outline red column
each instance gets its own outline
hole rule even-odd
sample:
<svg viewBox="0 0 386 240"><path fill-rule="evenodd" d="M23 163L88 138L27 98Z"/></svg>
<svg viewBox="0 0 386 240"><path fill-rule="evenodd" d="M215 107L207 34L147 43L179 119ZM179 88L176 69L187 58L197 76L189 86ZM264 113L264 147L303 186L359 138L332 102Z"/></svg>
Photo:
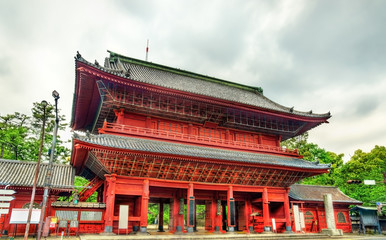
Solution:
<svg viewBox="0 0 386 240"><path fill-rule="evenodd" d="M286 232L292 232L291 223L290 213L289 208L289 195L288 197L289 192L289 188L287 188L285 193L284 200L284 207L286 223Z"/></svg>
<svg viewBox="0 0 386 240"><path fill-rule="evenodd" d="M265 232L270 231L271 231L271 228L269 223L270 221L270 217L269 206L268 195L267 188L264 188L263 191L263 197L262 195L263 201L263 214L264 230Z"/></svg>
<svg viewBox="0 0 386 240"><path fill-rule="evenodd" d="M147 231L148 210L149 192L149 180L147 179L145 179L143 185L143 190L141 202L141 207L140 226L140 232L142 233L146 233Z"/></svg>
<svg viewBox="0 0 386 240"><path fill-rule="evenodd" d="M216 194L217 195L216 197L212 199L212 220L212 226L214 226L214 231L219 232L222 230L222 209L221 200L220 200L218 195Z"/></svg>
<svg viewBox="0 0 386 240"><path fill-rule="evenodd" d="M182 233L184 225L184 198L183 200L182 194L180 190L179 189L176 193L174 200L175 212L175 229L177 234L180 233Z"/></svg>
<svg viewBox="0 0 386 240"><path fill-rule="evenodd" d="M236 208L235 203L233 196L233 187L231 186L229 186L227 193L227 197L228 215L227 217L228 221L228 231L230 232L234 232L234 227L236 226L235 209Z"/></svg>
<svg viewBox="0 0 386 240"><path fill-rule="evenodd" d="M195 221L195 201L193 184L191 183L189 183L187 193L187 231L190 233L194 231Z"/></svg>
<svg viewBox="0 0 386 240"><path fill-rule="evenodd" d="M249 198L246 198L245 202L245 206L244 210L245 218L246 231L250 233L251 232L253 232L253 227L250 220L251 218L251 216L250 216L252 212L251 209L251 202Z"/></svg>
<svg viewBox="0 0 386 240"><path fill-rule="evenodd" d="M110 175L105 175L106 179L105 185L107 185L106 191L106 195L105 197L106 201L105 222L105 228L104 232L107 233L112 233L113 229L114 210L115 204L115 196L116 174L112 174Z"/></svg>

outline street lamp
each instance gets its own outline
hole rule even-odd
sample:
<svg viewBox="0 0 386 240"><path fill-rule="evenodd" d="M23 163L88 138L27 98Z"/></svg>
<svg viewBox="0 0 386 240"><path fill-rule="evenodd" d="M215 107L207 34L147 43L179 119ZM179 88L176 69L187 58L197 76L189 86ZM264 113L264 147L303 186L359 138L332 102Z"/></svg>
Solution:
<svg viewBox="0 0 386 240"><path fill-rule="evenodd" d="M40 166L42 151L44 140L45 131L46 113L46 108L48 104L44 99L41 103L41 105L43 108L43 119L41 133L40 142L40 146L39 150L38 159L36 166L35 174L33 183L33 187L31 195L31 200L30 202L28 214L26 227L25 229L24 240L28 239L30 223L32 212L33 205L36 191L37 182L40 169Z"/></svg>
<svg viewBox="0 0 386 240"><path fill-rule="evenodd" d="M48 169L44 185L44 190L43 199L40 218L38 232L37 240L40 240L42 234L43 224L47 202L47 200L49 193L51 182L52 169L53 159L55 151L56 142L58 129L58 125L59 121L57 103L58 105L58 99L60 98L59 93L55 90L51 93L55 100L55 117L56 115L55 124L53 138L52 145L48 167Z"/></svg>

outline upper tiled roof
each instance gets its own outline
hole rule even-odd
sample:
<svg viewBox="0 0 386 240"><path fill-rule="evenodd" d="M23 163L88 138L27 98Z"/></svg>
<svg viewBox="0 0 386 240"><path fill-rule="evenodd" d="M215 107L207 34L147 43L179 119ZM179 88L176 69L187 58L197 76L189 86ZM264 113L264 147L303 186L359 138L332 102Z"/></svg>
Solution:
<svg viewBox="0 0 386 240"><path fill-rule="evenodd" d="M0 159L0 185L22 186L27 187L32 187L36 168L36 162L31 162L14 160L10 160ZM73 188L75 174L75 170L72 166L59 164L53 164L52 169L52 175L51 188L63 189L64 188ZM47 176L48 164L41 163L40 167L38 180L37 183L37 187L44 187L45 176Z"/></svg>
<svg viewBox="0 0 386 240"><path fill-rule="evenodd" d="M324 170L329 169L329 165L323 164L315 164L312 162L306 161L299 158L281 156L239 151L189 145L167 142L136 138L111 135L107 134L99 135L94 135L90 134L86 136L75 135L74 138L87 143L120 149L126 149L135 151L139 151L155 153L161 153L179 156L184 156L202 158L217 160L221 160L252 163L277 166L283 166L310 169L317 169Z"/></svg>
<svg viewBox="0 0 386 240"><path fill-rule="evenodd" d="M127 57L110 51L110 58L106 58L104 67L98 64L94 64L87 61L78 55L77 60L114 75L158 86L216 98L248 105L274 111L301 116L319 118L329 118L331 113L317 114L310 112L297 111L292 108L283 106L268 99L262 93L262 89L258 87L252 87L223 80L198 74L153 63Z"/></svg>
<svg viewBox="0 0 386 240"><path fill-rule="evenodd" d="M295 184L291 186L289 194L290 197L296 200L303 201L324 201L323 196L326 194L331 194L333 202L347 203L354 204L359 204L363 203L359 201L351 198L346 195L342 192L340 191L338 187L330 186L303 185L301 184Z"/></svg>

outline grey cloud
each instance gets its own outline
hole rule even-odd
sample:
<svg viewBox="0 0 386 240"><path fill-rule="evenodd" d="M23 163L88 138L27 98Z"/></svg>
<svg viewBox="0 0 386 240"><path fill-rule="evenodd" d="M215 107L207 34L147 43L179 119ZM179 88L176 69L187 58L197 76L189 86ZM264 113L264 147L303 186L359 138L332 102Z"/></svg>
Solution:
<svg viewBox="0 0 386 240"><path fill-rule="evenodd" d="M354 110L354 114L361 117L366 116L370 114L377 109L380 104L379 100L378 99L373 97L374 96L365 96L367 97L359 98Z"/></svg>
<svg viewBox="0 0 386 240"><path fill-rule="evenodd" d="M282 49L292 55L297 68L304 67L303 70L310 73L315 72L323 75L334 74L337 76L350 70L350 75L354 73L358 76L348 78L340 77L335 80L340 81L363 81L363 77L367 77L370 73L384 69L386 62L386 31L379 31L384 28L386 17L384 13L386 7L386 1L342 1L308 1L304 11L300 15L295 22L286 27L279 37L279 43ZM368 77L367 81L375 81Z"/></svg>

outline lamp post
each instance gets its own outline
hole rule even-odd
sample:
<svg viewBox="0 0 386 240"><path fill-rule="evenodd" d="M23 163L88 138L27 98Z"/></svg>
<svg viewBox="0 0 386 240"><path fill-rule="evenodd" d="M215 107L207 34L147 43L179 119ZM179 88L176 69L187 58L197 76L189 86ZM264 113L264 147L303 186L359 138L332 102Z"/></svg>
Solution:
<svg viewBox="0 0 386 240"><path fill-rule="evenodd" d="M46 108L48 104L44 99L41 103L41 105L43 108L43 119L41 133L40 142L40 146L38 156L38 160L36 166L35 174L33 183L33 187L31 195L31 200L30 202L28 214L26 227L25 229L24 240L27 240L29 233L30 222L32 214L32 210L36 191L37 182L40 168L40 164L44 139L45 132L46 112Z"/></svg>
<svg viewBox="0 0 386 240"><path fill-rule="evenodd" d="M58 92L55 90L51 93L55 100L55 117L56 115L55 124L53 138L49 161L47 174L45 179L44 188L43 200L42 205L40 218L38 232L37 240L40 240L41 238L45 214L47 202L47 200L49 193L51 183L52 167L53 159L55 151L56 141L58 129L58 125L59 121L57 104L60 97Z"/></svg>

